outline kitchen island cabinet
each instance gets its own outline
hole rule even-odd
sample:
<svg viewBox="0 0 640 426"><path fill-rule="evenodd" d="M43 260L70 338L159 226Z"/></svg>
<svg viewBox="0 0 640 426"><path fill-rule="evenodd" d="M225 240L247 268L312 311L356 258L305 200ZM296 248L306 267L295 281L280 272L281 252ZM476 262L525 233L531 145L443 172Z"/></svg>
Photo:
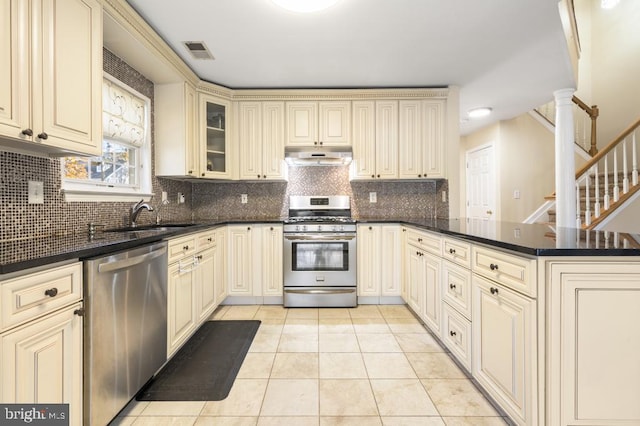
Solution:
<svg viewBox="0 0 640 426"><path fill-rule="evenodd" d="M96 0L34 1L7 0L2 2L0 17L1 44L0 49L0 134L0 143L6 148L39 155L101 155L102 145L102 5Z"/></svg>

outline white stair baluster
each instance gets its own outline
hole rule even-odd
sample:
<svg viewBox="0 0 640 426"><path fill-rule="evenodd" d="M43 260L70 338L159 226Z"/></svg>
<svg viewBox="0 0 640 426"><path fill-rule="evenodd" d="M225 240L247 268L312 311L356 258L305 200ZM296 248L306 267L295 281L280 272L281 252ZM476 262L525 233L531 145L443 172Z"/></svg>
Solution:
<svg viewBox="0 0 640 426"><path fill-rule="evenodd" d="M587 171L585 181L585 201L586 199L585 208L585 225L588 226L591 224L591 219L590 198L590 190L589 186L590 176L589 177L590 171Z"/></svg>
<svg viewBox="0 0 640 426"><path fill-rule="evenodd" d="M617 147L613 149L614 157L613 163L614 167L614 180L613 195L613 199L614 203L618 201L619 199L619 179L618 175L617 156Z"/></svg>
<svg viewBox="0 0 640 426"><path fill-rule="evenodd" d="M581 228L581 215L580 190L580 186L577 180L576 185L576 226L578 229Z"/></svg>
<svg viewBox="0 0 640 426"><path fill-rule="evenodd" d="M619 234L618 232L614 232L614 248L619 248Z"/></svg>
<svg viewBox="0 0 640 426"><path fill-rule="evenodd" d="M594 210L594 214L596 218L600 217L600 204L599 183L599 170L597 162L594 166L595 170L595 193Z"/></svg>
<svg viewBox="0 0 640 426"><path fill-rule="evenodd" d="M604 210L608 210L610 206L609 184L608 171L608 153L604 158L604 190L605 192L603 201L604 203Z"/></svg>
<svg viewBox="0 0 640 426"><path fill-rule="evenodd" d="M627 142L626 137L623 141L622 147L623 151L623 194L624 194L628 193L629 189L628 167L627 150Z"/></svg>
<svg viewBox="0 0 640 426"><path fill-rule="evenodd" d="M609 231L604 231L604 235L603 233L604 238L605 248L609 248Z"/></svg>
<svg viewBox="0 0 640 426"><path fill-rule="evenodd" d="M636 138L636 134L634 130L632 141L632 185L635 186L638 184L638 178L637 157Z"/></svg>

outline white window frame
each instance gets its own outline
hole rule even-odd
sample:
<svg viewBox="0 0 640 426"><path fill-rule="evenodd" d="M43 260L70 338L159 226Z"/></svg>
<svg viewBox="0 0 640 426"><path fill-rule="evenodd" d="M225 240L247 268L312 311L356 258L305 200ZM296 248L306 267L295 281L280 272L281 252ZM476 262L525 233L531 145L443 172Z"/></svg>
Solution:
<svg viewBox="0 0 640 426"><path fill-rule="evenodd" d="M139 148L138 183L136 187L115 186L88 180L84 182L76 180L69 180L65 179L64 159L61 159L61 186L65 201L70 202L108 201L113 202L136 202L142 200L149 201L153 195L152 186L151 128L151 103L150 99L131 87L107 73L103 73L103 78L144 100L146 104L145 113L145 137L143 145Z"/></svg>

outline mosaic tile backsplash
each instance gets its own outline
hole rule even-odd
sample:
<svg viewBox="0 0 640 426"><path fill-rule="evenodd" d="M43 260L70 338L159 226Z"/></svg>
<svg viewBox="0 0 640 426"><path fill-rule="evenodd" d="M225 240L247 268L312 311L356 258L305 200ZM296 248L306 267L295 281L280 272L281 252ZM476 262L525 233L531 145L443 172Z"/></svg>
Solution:
<svg viewBox="0 0 640 426"><path fill-rule="evenodd" d="M448 218L448 203L442 202L441 193L447 190L447 181L405 182L350 182L348 166L335 167L289 167L289 181L268 183L234 182L222 183L202 182L193 183L153 177L154 198L150 202L156 209L154 213L143 212L138 219L140 224L154 223L158 213L164 222L182 222L239 219L253 220L283 218L288 215L288 195L348 195L352 197L352 212L354 217L372 219L403 218ZM118 227L128 224L131 203L105 202L65 202L61 190L61 164L59 159L37 157L0 151L0 241L12 241L46 236L69 235L86 232L87 224L91 222L111 227ZM150 98L152 103L151 123L153 131L153 83L106 49L103 53L105 71ZM29 180L44 182L44 204L27 204L27 189ZM159 200L162 191L167 191L170 204L162 206ZM176 204L178 192L185 194L185 204ZM369 192L377 192L377 203L369 203ZM248 204L240 204L240 194L248 194Z"/></svg>

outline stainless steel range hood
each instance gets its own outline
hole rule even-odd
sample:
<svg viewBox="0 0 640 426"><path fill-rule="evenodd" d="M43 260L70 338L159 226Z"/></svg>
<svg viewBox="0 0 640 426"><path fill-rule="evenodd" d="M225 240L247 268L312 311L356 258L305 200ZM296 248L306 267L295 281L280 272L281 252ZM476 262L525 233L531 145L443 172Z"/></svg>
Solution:
<svg viewBox="0 0 640 426"><path fill-rule="evenodd" d="M350 147L325 147L311 148L287 147L285 150L285 160L289 165L300 166L341 166L350 164L352 157L352 151Z"/></svg>

